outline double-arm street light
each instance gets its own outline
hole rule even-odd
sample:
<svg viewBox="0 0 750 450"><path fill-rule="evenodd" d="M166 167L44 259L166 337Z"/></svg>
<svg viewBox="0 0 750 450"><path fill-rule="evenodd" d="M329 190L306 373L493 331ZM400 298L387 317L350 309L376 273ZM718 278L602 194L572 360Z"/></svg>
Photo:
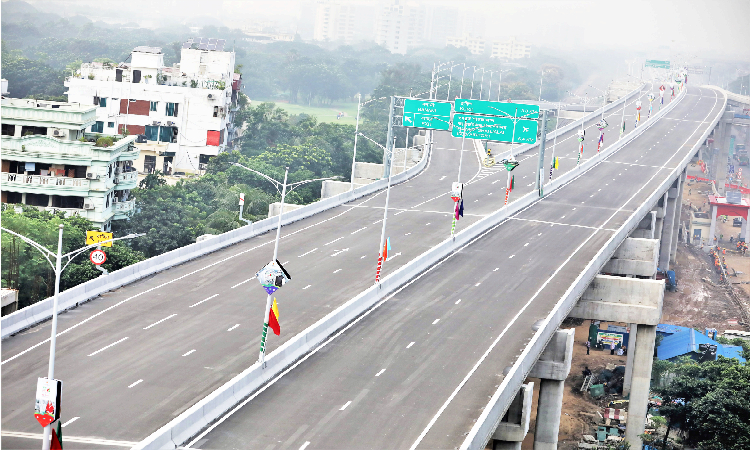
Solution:
<svg viewBox="0 0 750 450"><path fill-rule="evenodd" d="M333 180L341 177L338 176L321 178L307 180L291 183L287 183L289 167L285 167L285 173L283 183L276 180L260 172L235 162L232 165L242 168L262 177L272 183L276 189L281 195L281 201L277 224L276 235L272 262L277 261L281 227L284 204L286 194L298 187L308 183L319 181ZM264 313L264 322L261 340L261 345L259 355L259 361L263 366L265 363L265 345L269 322L269 315L272 304L273 295L269 293L267 297L267 301Z"/></svg>
<svg viewBox="0 0 750 450"><path fill-rule="evenodd" d="M48 371L48 379L53 381L54 377L58 314L58 305L60 281L62 271L67 267L74 258L86 251L100 246L104 244L114 242L119 240L137 238L145 234L130 234L126 236L103 241L82 247L62 255L62 242L64 225L60 223L59 228L57 253L53 253L42 245L28 238L6 228L0 227L2 231L10 234L19 238L41 252L52 267L55 273L55 289L54 293L50 344L50 351ZM44 427L43 444L43 450L49 450L50 446L51 423ZM62 263L64 257L68 260L63 267ZM54 264L51 259L55 260Z"/></svg>

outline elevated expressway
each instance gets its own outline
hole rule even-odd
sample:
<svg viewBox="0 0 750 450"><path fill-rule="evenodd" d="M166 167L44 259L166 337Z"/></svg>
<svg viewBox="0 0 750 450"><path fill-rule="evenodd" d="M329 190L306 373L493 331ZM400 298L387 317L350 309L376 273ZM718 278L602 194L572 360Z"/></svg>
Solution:
<svg viewBox="0 0 750 450"><path fill-rule="evenodd" d="M579 267L617 227L678 155L693 146L680 138L694 137L721 102L712 90L701 89L689 94L677 108L640 138L568 186L522 212L424 274L270 387L204 438L200 448L264 447L278 441L323 448L410 446L501 329L509 327L503 340L477 369L423 438L425 448L456 445L490 393L504 367L509 366L532 330L527 322L543 316ZM64 380L63 421L78 418L66 426L66 448L92 448L84 437L125 448L145 437L253 363L257 355L264 294L251 275L270 258L273 235L269 233L170 269L102 296L60 316L56 377ZM283 227L280 256L295 279L279 293L282 335L270 337L269 352L372 284L384 202L381 192ZM386 276L449 235L451 202L447 194L456 172L461 141L438 132L426 171L392 189L388 228L394 255L384 266ZM4 448L37 448L40 429L29 413L36 377L46 374L49 323L43 323L3 341L2 444ZM475 148L467 141L462 170L473 180L465 190L466 215L459 223L459 230L503 206L505 171L499 168L481 168ZM512 201L532 190L537 153L533 150L521 156ZM558 138L556 151L562 160L557 176L575 167L578 144L572 131ZM596 113L586 123L589 137L585 159L595 158ZM606 130L605 144L617 140L617 125ZM618 124L621 108L607 114L610 123ZM634 99L629 99L626 113L630 130ZM352 403L337 416L330 415L351 399Z"/></svg>

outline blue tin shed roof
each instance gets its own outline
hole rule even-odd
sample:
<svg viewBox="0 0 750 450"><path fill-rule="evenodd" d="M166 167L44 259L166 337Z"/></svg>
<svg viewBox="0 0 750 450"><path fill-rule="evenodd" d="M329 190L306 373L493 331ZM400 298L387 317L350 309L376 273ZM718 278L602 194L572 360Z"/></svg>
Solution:
<svg viewBox="0 0 750 450"><path fill-rule="evenodd" d="M742 348L738 346L725 346L690 328L680 327L684 329L680 331L665 337L658 348L658 359L663 360L667 360L693 352L699 352L698 348L699 344L710 344L717 345L717 355L738 359L741 363L746 360L741 356Z"/></svg>

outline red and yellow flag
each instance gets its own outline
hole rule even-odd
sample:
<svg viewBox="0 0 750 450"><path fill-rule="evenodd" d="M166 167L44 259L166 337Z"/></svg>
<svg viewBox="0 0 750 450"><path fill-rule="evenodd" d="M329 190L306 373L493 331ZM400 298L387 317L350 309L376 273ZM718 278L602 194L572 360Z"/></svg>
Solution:
<svg viewBox="0 0 750 450"><path fill-rule="evenodd" d="M275 298L274 298L269 314L269 326L277 336L280 335L280 331L279 314L277 303Z"/></svg>

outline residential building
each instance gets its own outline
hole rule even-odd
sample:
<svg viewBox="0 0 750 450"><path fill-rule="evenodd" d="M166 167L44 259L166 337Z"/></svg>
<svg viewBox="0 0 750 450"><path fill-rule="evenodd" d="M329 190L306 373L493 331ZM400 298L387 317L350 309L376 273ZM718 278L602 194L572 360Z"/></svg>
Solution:
<svg viewBox="0 0 750 450"><path fill-rule="evenodd" d="M339 41L345 44L350 45L363 40L374 40L374 24L373 17L377 8L370 2L353 2L349 0L318 0L315 5L313 39L317 41Z"/></svg>
<svg viewBox="0 0 750 450"><path fill-rule="evenodd" d="M96 118L88 131L108 135L127 134L140 136L135 144L158 149L159 155L165 159L163 166L158 166L155 155L144 150L142 159L137 163L139 170L147 172L158 170L175 173L201 173L210 158L231 147L237 134L232 122L241 81L240 75L234 73L235 52L223 51L224 40L200 38L194 42L192 38L182 45L180 62L170 67L164 66L164 56L159 47L136 47L131 54L129 62L115 65L95 62L83 64L79 72L65 81L69 101L95 106Z"/></svg>
<svg viewBox="0 0 750 450"><path fill-rule="evenodd" d="M531 58L531 45L527 43L521 42L512 37L509 41L498 41L493 43L490 57L509 60L514 59Z"/></svg>
<svg viewBox="0 0 750 450"><path fill-rule="evenodd" d="M470 34L466 34L460 37L448 37L446 40L446 45L455 47L460 48L468 48L471 53L475 55L480 55L484 54L485 50L485 40L480 37L475 37Z"/></svg>
<svg viewBox="0 0 750 450"><path fill-rule="evenodd" d="M9 94L8 89L8 81L5 79L1 79L0 84L0 95L5 96L7 96Z"/></svg>
<svg viewBox="0 0 750 450"><path fill-rule="evenodd" d="M377 13L375 35L375 41L393 53L405 54L410 49L423 45L426 25L427 7L423 4L411 1L399 0L390 0L380 6Z"/></svg>
<svg viewBox="0 0 750 450"><path fill-rule="evenodd" d="M136 187L137 173L133 165L140 152L134 143L136 136L113 136L106 138L85 131L97 122L97 107L75 103L52 102L29 99L7 99L2 99L1 181L2 185L1 203L23 204L54 212L63 211L67 215L78 215L91 221L102 230L110 230L112 220L126 219L134 208L134 199L130 197L130 189Z"/></svg>

